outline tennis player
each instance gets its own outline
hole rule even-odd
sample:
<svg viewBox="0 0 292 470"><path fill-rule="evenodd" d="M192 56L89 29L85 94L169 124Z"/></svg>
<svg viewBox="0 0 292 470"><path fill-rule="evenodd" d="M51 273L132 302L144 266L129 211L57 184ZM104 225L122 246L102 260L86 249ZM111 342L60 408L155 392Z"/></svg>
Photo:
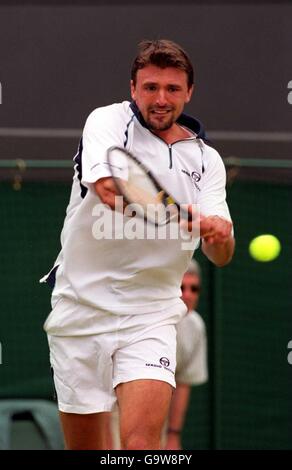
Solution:
<svg viewBox="0 0 292 470"><path fill-rule="evenodd" d="M65 441L67 449L106 449L107 443L102 432L105 414L111 410L118 399L120 412L122 449L159 449L161 430L167 415L175 383L176 351L176 323L186 314L186 308L181 299L181 279L201 237L203 253L219 267L231 261L234 249L232 224L225 198L225 169L219 154L204 141L204 132L199 122L183 113L184 105L190 101L193 91L193 68L187 53L178 45L168 40L142 41L131 71L131 100L96 109L88 116L75 160L75 170L71 195L61 236L62 247L52 270L42 279L54 286L52 297L52 310L44 325L49 341L51 363ZM116 237L93 237L93 226L96 221L97 207L102 205L107 214L114 213L116 192L106 160L107 149L113 145L124 147L145 162L165 187L171 187L171 193L177 201L200 205L201 213L200 237L193 237L190 249L182 249L181 239L129 239L123 235L122 228L125 218L122 213L114 222L121 228Z"/></svg>

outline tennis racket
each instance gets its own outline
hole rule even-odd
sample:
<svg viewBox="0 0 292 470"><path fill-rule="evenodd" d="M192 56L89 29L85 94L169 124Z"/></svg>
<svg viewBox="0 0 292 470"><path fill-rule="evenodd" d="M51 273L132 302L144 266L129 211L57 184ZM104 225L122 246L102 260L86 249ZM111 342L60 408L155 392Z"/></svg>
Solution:
<svg viewBox="0 0 292 470"><path fill-rule="evenodd" d="M117 190L117 194L121 196L127 204L131 204L131 209L139 216L156 226L166 225L175 219L178 221L182 218L188 221L192 221L192 215L178 203L160 183L149 169L131 153L122 147L114 146L108 149L107 156L107 163Z"/></svg>

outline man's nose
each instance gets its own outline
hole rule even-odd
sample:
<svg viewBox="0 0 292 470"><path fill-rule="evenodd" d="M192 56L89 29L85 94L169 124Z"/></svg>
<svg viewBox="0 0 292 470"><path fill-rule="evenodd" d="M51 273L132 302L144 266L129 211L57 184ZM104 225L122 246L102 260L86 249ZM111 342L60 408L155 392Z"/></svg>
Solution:
<svg viewBox="0 0 292 470"><path fill-rule="evenodd" d="M156 103L160 106L165 106L167 104L167 100L166 91L163 89L159 89L156 96Z"/></svg>

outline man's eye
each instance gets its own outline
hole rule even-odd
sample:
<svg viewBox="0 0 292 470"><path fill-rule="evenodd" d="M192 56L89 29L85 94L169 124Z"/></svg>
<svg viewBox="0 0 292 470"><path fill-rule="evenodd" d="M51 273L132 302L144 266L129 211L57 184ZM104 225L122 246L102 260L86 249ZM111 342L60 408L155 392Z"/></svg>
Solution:
<svg viewBox="0 0 292 470"><path fill-rule="evenodd" d="M171 92L175 92L178 91L178 88L174 86L170 86L172 87L169 87L169 91Z"/></svg>
<svg viewBox="0 0 292 470"><path fill-rule="evenodd" d="M151 91L155 91L156 90L156 86L154 85L148 85L147 87L146 85L146 90Z"/></svg>

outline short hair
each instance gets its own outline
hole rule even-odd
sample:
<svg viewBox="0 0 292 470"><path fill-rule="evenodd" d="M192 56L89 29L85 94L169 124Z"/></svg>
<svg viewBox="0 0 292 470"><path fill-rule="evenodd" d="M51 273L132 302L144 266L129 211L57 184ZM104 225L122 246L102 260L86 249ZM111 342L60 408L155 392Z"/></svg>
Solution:
<svg viewBox="0 0 292 470"><path fill-rule="evenodd" d="M190 58L183 48L174 42L166 39L161 39L159 40L147 40L143 41L138 44L138 54L133 63L131 71L131 78L135 86L136 85L137 71L149 65L155 65L161 68L173 67L185 71L187 75L188 90L190 89L194 82L194 70Z"/></svg>
<svg viewBox="0 0 292 470"><path fill-rule="evenodd" d="M201 281L201 269L199 263L193 259L189 262L189 263L188 267L185 273L186 274L190 274L197 275Z"/></svg>

